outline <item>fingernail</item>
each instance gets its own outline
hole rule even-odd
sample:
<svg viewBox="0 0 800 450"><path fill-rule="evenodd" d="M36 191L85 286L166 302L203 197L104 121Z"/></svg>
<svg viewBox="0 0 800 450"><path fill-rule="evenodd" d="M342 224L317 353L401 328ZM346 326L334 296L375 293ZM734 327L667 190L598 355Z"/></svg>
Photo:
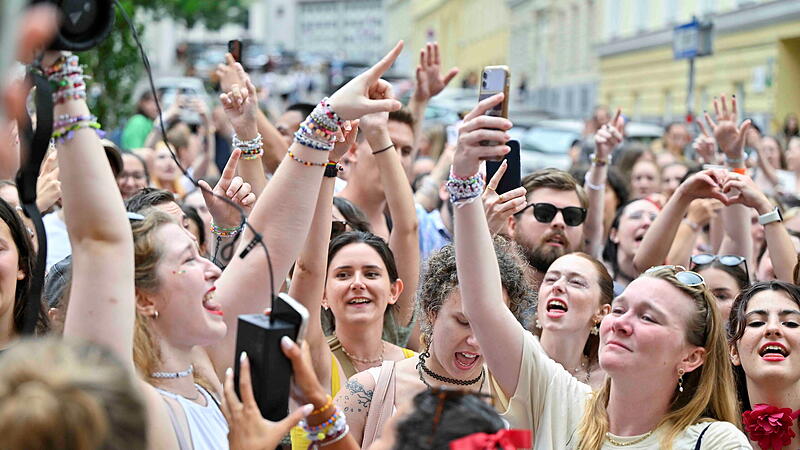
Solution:
<svg viewBox="0 0 800 450"><path fill-rule="evenodd" d="M314 409L313 404L307 404L303 406L302 407L303 415L304 417L309 415Z"/></svg>
<svg viewBox="0 0 800 450"><path fill-rule="evenodd" d="M240 355L240 363L242 363L247 359L247 355L246 351L242 351Z"/></svg>
<svg viewBox="0 0 800 450"><path fill-rule="evenodd" d="M288 336L284 336L281 340L281 344L283 348L290 349L294 344L294 343Z"/></svg>
<svg viewBox="0 0 800 450"><path fill-rule="evenodd" d="M227 378L233 375L233 369L230 367L228 367L225 372Z"/></svg>

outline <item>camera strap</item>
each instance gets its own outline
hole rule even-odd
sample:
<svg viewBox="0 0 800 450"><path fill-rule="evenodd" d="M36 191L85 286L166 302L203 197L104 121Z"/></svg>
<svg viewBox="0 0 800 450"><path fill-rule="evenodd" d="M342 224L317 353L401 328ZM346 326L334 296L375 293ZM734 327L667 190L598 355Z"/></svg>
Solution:
<svg viewBox="0 0 800 450"><path fill-rule="evenodd" d="M37 194L37 182L41 165L49 147L53 124L53 112L52 89L49 82L36 69L29 69L25 82L35 86L36 128L34 132L30 116L21 127L21 166L17 174L16 179L21 205L25 215L32 220L35 230L38 244L29 292L23 312L23 324L20 334L31 335L35 332L41 308L41 296L44 280L47 251L47 246L45 230L41 215L36 204Z"/></svg>

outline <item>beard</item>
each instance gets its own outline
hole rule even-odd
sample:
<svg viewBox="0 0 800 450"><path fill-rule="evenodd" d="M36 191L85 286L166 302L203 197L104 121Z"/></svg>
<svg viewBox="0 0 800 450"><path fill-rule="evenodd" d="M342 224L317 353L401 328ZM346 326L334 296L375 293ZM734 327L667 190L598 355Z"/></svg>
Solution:
<svg viewBox="0 0 800 450"><path fill-rule="evenodd" d="M570 252L570 244L566 236L561 232L550 232L546 234L540 239L538 243L530 243L525 237L521 235L518 227L515 231L514 239L520 245L523 255L531 266L536 270L544 274L553 262L560 257ZM565 244L561 247L549 245L547 242L553 235L560 235Z"/></svg>

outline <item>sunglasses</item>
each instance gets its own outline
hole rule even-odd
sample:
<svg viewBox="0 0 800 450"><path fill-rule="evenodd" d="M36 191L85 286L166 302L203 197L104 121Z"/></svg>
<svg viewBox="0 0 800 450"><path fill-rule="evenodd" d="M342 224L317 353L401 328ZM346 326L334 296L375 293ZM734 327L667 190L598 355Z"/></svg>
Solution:
<svg viewBox="0 0 800 450"><path fill-rule="evenodd" d="M713 263L715 260L728 267L736 267L744 263L744 269L749 281L749 272L746 260L743 256L735 255L716 255L708 253L704 253L691 256L691 261L694 266L704 265Z"/></svg>
<svg viewBox="0 0 800 450"><path fill-rule="evenodd" d="M548 203L535 203L527 206L517 214L522 214L526 209L533 208L533 214L536 220L541 223L550 223L555 217L558 212L561 212L565 225L574 227L580 225L585 221L587 212L585 208L571 206L563 208L559 208L552 204Z"/></svg>
<svg viewBox="0 0 800 450"><path fill-rule="evenodd" d="M651 274L658 271L667 269L668 270L672 270L677 280L687 287L705 286L704 278L699 274L693 271L689 271L685 267L678 265L660 265L649 268L644 272L647 274Z"/></svg>

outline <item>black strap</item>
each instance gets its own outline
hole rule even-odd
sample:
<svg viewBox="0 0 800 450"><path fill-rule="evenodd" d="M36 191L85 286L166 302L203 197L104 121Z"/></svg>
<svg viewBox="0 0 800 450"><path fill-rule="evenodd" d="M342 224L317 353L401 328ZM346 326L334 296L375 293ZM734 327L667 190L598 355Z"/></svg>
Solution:
<svg viewBox="0 0 800 450"><path fill-rule="evenodd" d="M703 430L696 441L695 450L700 450L701 448L701 444L703 436L713 423L712 421L712 423L707 425Z"/></svg>
<svg viewBox="0 0 800 450"><path fill-rule="evenodd" d="M23 324L21 334L29 335L35 332L41 309L41 294L43 285L47 251L47 245L45 231L41 216L36 203L36 188L41 164L47 152L52 133L53 115L52 89L49 82L37 71L29 70L25 81L32 84L36 87L35 100L37 119L37 126L34 132L30 118L23 125L21 134L27 153L21 149L22 164L16 179L21 204L25 215L31 219L36 231L38 247L36 260L33 270L30 288L23 314Z"/></svg>

